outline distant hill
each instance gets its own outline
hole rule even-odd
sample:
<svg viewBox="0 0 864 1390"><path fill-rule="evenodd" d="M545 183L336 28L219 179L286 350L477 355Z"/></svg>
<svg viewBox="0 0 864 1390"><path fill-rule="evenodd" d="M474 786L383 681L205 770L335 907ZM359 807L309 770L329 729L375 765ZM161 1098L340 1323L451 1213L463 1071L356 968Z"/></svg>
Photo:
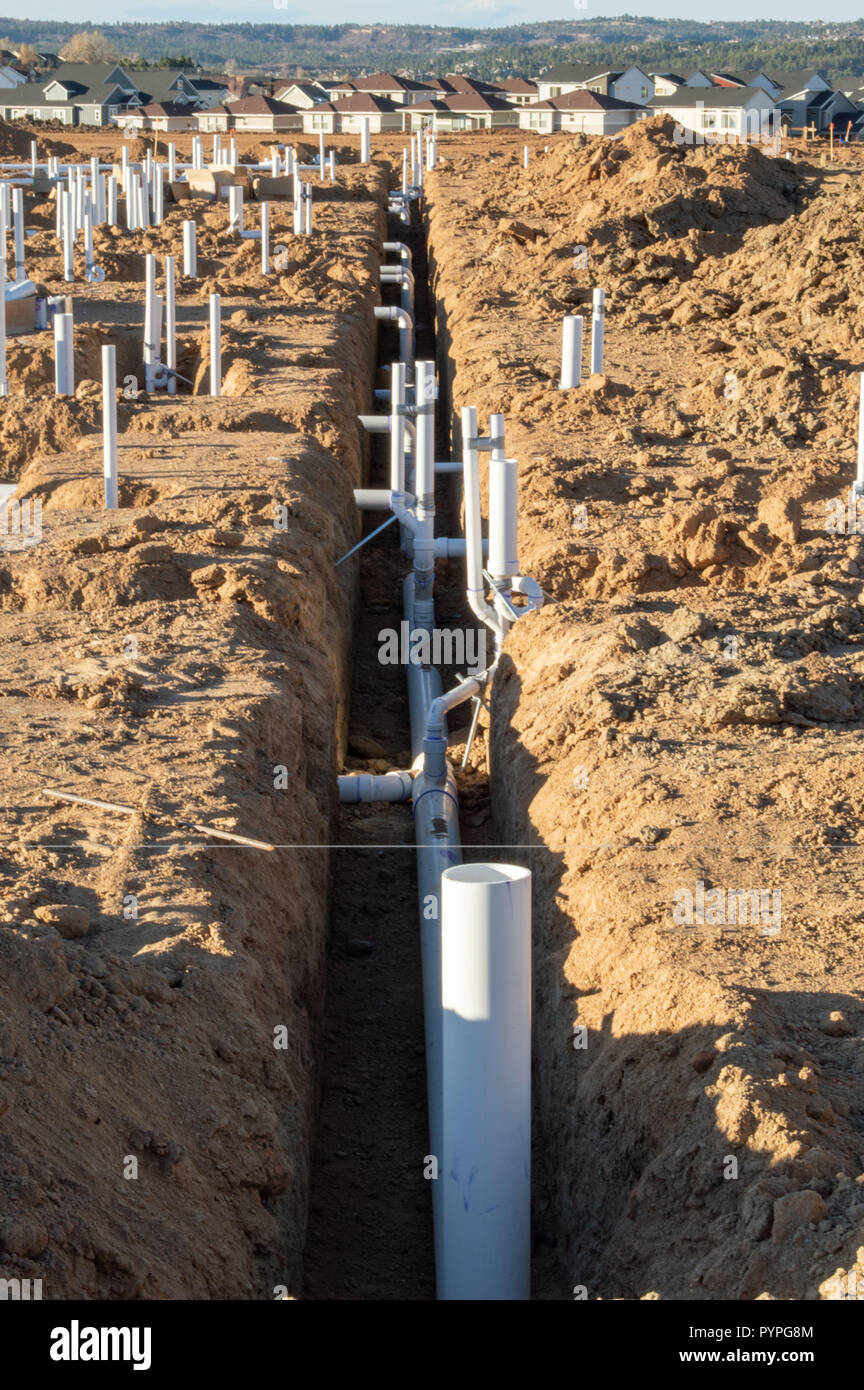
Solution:
<svg viewBox="0 0 864 1390"><path fill-rule="evenodd" d="M864 19L849 23L761 21L704 23L624 15L614 18L590 19L579 11L569 19L489 29L403 25L295 25L278 23L209 25L193 22L120 23L99 26L0 17L0 33L17 44L28 42L41 50L59 51L72 34L95 27L110 37L123 57L150 61L176 54L190 55L200 66L220 69L232 59L240 71L253 69L289 75L322 75L393 68L406 74L430 74L463 69L482 77L520 73L534 76L553 62L567 60L622 64L638 60L654 66L690 70L706 64L738 71L758 66L792 71L810 64L827 68L830 74L864 73Z"/></svg>

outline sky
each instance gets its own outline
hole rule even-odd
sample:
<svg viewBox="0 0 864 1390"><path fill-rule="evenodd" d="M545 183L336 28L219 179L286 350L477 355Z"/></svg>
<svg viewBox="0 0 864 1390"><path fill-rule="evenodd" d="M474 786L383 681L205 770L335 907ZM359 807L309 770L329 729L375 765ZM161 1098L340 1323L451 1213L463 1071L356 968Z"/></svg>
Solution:
<svg viewBox="0 0 864 1390"><path fill-rule="evenodd" d="M864 0L826 0L824 7L811 0L727 0L715 9L686 0L577 0L572 4L559 0L539 4L524 0L413 0L407 5L399 0L248 0L241 6L228 0L126 0L84 0L74 9L74 18L102 25L115 21L194 20L211 23L270 22L275 18L287 23L412 23L459 24L473 27L536 22L540 19L556 19L612 17L624 13L665 18L743 20L750 19L848 21L864 16ZM44 0L38 6L39 19L71 20L68 0Z"/></svg>

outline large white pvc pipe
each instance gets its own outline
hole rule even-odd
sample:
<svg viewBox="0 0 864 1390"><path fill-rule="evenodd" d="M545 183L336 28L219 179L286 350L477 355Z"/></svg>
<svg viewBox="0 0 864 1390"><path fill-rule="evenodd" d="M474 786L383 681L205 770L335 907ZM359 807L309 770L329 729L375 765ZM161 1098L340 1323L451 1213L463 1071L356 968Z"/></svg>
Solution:
<svg viewBox="0 0 864 1390"><path fill-rule="evenodd" d="M331 183L335 182L335 152L332 148L328 153L328 163L329 179Z"/></svg>
<svg viewBox="0 0 864 1390"><path fill-rule="evenodd" d="M370 162L371 154L370 123L369 118L365 117L361 119L360 138L360 162L366 164Z"/></svg>
<svg viewBox="0 0 864 1390"><path fill-rule="evenodd" d="M149 227L151 223L150 202L149 181L142 170L141 178L137 180L138 212L138 225L142 228Z"/></svg>
<svg viewBox="0 0 864 1390"><path fill-rule="evenodd" d="M466 594L469 605L477 617L499 637L500 623L493 608L486 599L483 572L483 553L479 474L479 452L476 446L478 435L476 407L463 407L461 414L463 465L463 484L464 526L466 545Z"/></svg>
<svg viewBox="0 0 864 1390"><path fill-rule="evenodd" d="M94 261L93 250L93 208L89 193L85 198L84 213L84 241L85 263L85 277L89 280Z"/></svg>
<svg viewBox="0 0 864 1390"><path fill-rule="evenodd" d="M324 132L319 133L319 179L323 182L325 178L325 151Z"/></svg>
<svg viewBox="0 0 864 1390"><path fill-rule="evenodd" d="M221 297L219 293L211 293L209 303L210 355L210 395L214 397L221 397L222 368L221 363Z"/></svg>
<svg viewBox="0 0 864 1390"><path fill-rule="evenodd" d="M31 171L34 178L36 177L38 164L38 145L36 140L31 140Z"/></svg>
<svg viewBox="0 0 864 1390"><path fill-rule="evenodd" d="M54 323L55 351L55 395L73 396L75 391L74 376L73 317L71 313L55 314Z"/></svg>
<svg viewBox="0 0 864 1390"><path fill-rule="evenodd" d="M602 374L603 362L605 301L605 290L595 288L593 292L591 353L591 374Z"/></svg>
<svg viewBox="0 0 864 1390"><path fill-rule="evenodd" d="M192 147L192 153L193 157L192 166L195 170L203 168L203 138L199 135L193 136Z"/></svg>
<svg viewBox="0 0 864 1390"><path fill-rule="evenodd" d="M864 492L864 371L860 375L858 442L856 492Z"/></svg>
<svg viewBox="0 0 864 1390"><path fill-rule="evenodd" d="M74 232L72 222L72 195L68 189L64 189L61 195L62 209L63 239L64 271L64 281L69 282L74 281Z"/></svg>
<svg viewBox="0 0 864 1390"><path fill-rule="evenodd" d="M530 156L529 151L529 146L524 144L523 149L523 166L526 170L529 166L529 160Z"/></svg>
<svg viewBox="0 0 864 1390"><path fill-rule="evenodd" d="M405 418L402 412L405 400L406 366L401 362L391 364L390 462L390 490L401 497L405 492Z"/></svg>
<svg viewBox="0 0 864 1390"><path fill-rule="evenodd" d="M175 261L173 255L167 255L165 261L165 311L166 315L165 334L165 362L168 369L167 390L172 396L177 392L176 369L177 364L176 347L176 300Z"/></svg>
<svg viewBox="0 0 864 1390"><path fill-rule="evenodd" d="M12 204L14 227L14 277L16 282L22 280L25 276L24 249L24 195L22 187L14 187L12 193Z"/></svg>
<svg viewBox="0 0 864 1390"><path fill-rule="evenodd" d="M518 466L516 461L492 456L489 466L489 552L488 571L495 580L508 580L519 573L518 554Z"/></svg>
<svg viewBox="0 0 864 1390"><path fill-rule="evenodd" d="M145 376L145 389L148 393L154 391L155 381L155 365L158 358L161 339L156 340L156 321L157 317L156 300L156 256L148 253L145 259L145 315L143 356Z"/></svg>
<svg viewBox="0 0 864 1390"><path fill-rule="evenodd" d="M110 225L114 226L118 224L117 208L118 202L118 187L116 175L111 174L108 179L107 196L107 220Z"/></svg>
<svg viewBox="0 0 864 1390"><path fill-rule="evenodd" d="M103 458L104 486L104 504L106 508L118 508L117 436L116 387L116 348L112 345L104 345L102 349Z"/></svg>
<svg viewBox="0 0 864 1390"><path fill-rule="evenodd" d="M197 278L196 222L192 219L183 221L183 272L185 277Z"/></svg>
<svg viewBox="0 0 864 1390"><path fill-rule="evenodd" d="M170 142L168 146L168 182L173 184L176 180L176 148L174 143Z"/></svg>
<svg viewBox="0 0 864 1390"><path fill-rule="evenodd" d="M270 244L269 221L269 203L265 201L261 205L261 274L267 276L270 272Z"/></svg>
<svg viewBox="0 0 864 1390"><path fill-rule="evenodd" d="M407 147L403 148L402 169L402 191L403 195L407 193L409 185L408 182L408 165L409 153Z"/></svg>
<svg viewBox="0 0 864 1390"><path fill-rule="evenodd" d="M153 170L153 221L156 226L161 225L164 213L164 196L163 169L161 163L156 163Z"/></svg>
<svg viewBox="0 0 864 1390"><path fill-rule="evenodd" d="M436 1238L436 1279L438 1300L497 1301L527 1300L530 1296L531 1121L531 872L519 866L503 864L470 864L447 869L441 877L442 1141L438 1170L440 1238Z"/></svg>
<svg viewBox="0 0 864 1390"><path fill-rule="evenodd" d="M241 187L234 185L229 188L229 232L238 235L242 234L243 226L243 191Z"/></svg>
<svg viewBox="0 0 864 1390"><path fill-rule="evenodd" d="M312 234L312 184L304 185L305 195L305 219L304 230L306 235Z"/></svg>
<svg viewBox="0 0 864 1390"><path fill-rule="evenodd" d="M415 366L415 385L416 439L414 491L416 495L415 512L418 524L414 539L414 594L415 616L420 625L431 619L434 584L434 558L435 480L434 457L435 427L435 364L431 361L416 361Z"/></svg>
<svg viewBox="0 0 864 1390"><path fill-rule="evenodd" d="M559 389L564 390L581 386L581 370L583 322L580 314L566 315L563 320L561 377Z"/></svg>

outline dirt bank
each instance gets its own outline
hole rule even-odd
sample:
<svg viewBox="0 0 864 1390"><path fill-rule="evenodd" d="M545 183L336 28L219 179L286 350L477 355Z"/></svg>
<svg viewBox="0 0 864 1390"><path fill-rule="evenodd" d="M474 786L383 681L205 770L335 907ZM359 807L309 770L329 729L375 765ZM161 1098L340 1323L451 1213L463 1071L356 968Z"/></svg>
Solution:
<svg viewBox="0 0 864 1390"><path fill-rule="evenodd" d="M492 704L492 795L498 842L523 846L535 873L536 1115L554 1190L543 1242L561 1255L567 1278L551 1297L713 1299L830 1298L834 1271L864 1267L863 974L861 964L860 732L864 703L860 664L864 554L855 528L828 525L854 474L857 387L856 308L833 289L855 279L854 243L845 238L864 208L860 180L734 148L680 149L662 121L630 130L620 141L561 143L522 171L517 160L450 159L429 181L427 225L455 425L462 405L506 413L508 454L520 460L521 569L539 579L550 602L511 635ZM606 366L577 392L558 391L561 315L588 311L592 285L607 288Z"/></svg>
<svg viewBox="0 0 864 1390"><path fill-rule="evenodd" d="M206 221L204 284L179 286L178 313L200 353L206 284L221 284L230 353L225 377L243 375L243 388L225 401L186 396L120 398L120 512L101 509L101 440L94 374L99 343L132 330L145 249L179 250L179 224L125 239L122 263L101 286L74 285L83 374L74 401L54 403L36 338L10 356L13 394L5 404L6 477L19 477L18 497L42 502L42 541L0 556L0 623L7 663L0 713L8 760L3 792L7 835L0 860L2 991L0 1023L0 1262L5 1277L40 1277L45 1298L272 1298L279 1287L299 1293L317 1082L315 1028L321 1006L334 788L347 737L348 658L355 571L333 564L358 536L352 489L364 476L365 442L355 419L373 386L378 254L384 230L382 181L375 170L345 175L350 195L322 209L314 237L286 241L291 268L265 288L244 253ZM132 817L49 800L45 786L135 807ZM271 852L213 841L191 822L275 844ZM36 270L51 284L51 251L28 242Z"/></svg>

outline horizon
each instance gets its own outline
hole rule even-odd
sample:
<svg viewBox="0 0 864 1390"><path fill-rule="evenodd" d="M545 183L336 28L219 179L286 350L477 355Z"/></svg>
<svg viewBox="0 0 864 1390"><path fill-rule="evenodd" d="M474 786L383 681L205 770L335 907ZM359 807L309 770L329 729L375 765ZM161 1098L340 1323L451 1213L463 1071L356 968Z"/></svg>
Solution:
<svg viewBox="0 0 864 1390"><path fill-rule="evenodd" d="M851 0L838 6L840 13L816 17L801 0L770 4L766 12L754 15L746 0L732 0L717 20L707 19L699 6L691 14L675 0L640 9L623 8L610 0L577 0L572 7L540 19L528 4L511 4L497 0L462 0L462 2L431 5L411 14L410 25L439 28L493 29L508 26L628 18L687 23L810 23L821 26L864 22L860 0ZM242 20L237 20L236 6L199 0L188 3L180 16L171 0L153 0L145 14L128 13L118 20L116 7L102 1L81 8L77 19L70 20L64 5L48 6L48 13L35 17L6 16L3 22L36 26L56 23L110 27L120 24L203 24L216 30L230 25L274 23L324 26L336 24L407 26L403 7L392 0L371 7L351 0L324 5L283 7L282 3L252 3ZM422 17L428 7L429 19Z"/></svg>

